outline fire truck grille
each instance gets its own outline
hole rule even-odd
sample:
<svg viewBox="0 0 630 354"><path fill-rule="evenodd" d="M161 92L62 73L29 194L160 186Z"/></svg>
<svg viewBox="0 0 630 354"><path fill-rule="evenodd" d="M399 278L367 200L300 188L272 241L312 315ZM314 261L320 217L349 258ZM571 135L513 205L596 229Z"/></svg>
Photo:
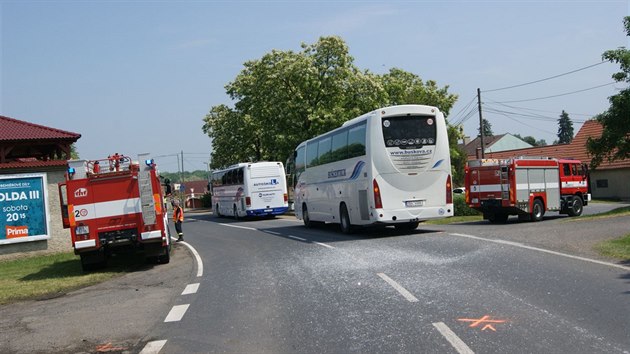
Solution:
<svg viewBox="0 0 630 354"><path fill-rule="evenodd" d="M124 244L128 244L137 240L137 231L134 227L133 229L128 229L112 231L104 232L99 233L99 238L102 245L115 246Z"/></svg>

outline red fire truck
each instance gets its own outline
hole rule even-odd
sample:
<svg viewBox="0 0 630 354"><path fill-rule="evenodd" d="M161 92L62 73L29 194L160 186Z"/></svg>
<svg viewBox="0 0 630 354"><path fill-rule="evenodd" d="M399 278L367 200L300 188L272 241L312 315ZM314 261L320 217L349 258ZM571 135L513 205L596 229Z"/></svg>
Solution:
<svg viewBox="0 0 630 354"><path fill-rule="evenodd" d="M105 159L88 161L84 160L72 160L68 162L68 169L65 182L59 183L60 198L64 228L70 228L74 253L80 256L83 269L88 270L104 266L108 257L114 253L125 251L141 251L144 255L162 263L169 263L171 242L168 227L168 217L166 207L163 203L163 191L154 161L144 154L138 156L141 163L132 161L129 157L116 154Z"/></svg>
<svg viewBox="0 0 630 354"><path fill-rule="evenodd" d="M490 159L472 160L468 162L465 171L466 202L470 207L482 212L485 219L493 223L504 222L508 219L509 215L518 215L519 221L541 221L546 211L557 211L561 214L567 214L571 216L578 216L582 214L583 208L591 199L588 186L588 170L586 165L577 160L566 160L542 157L516 157L507 159Z"/></svg>

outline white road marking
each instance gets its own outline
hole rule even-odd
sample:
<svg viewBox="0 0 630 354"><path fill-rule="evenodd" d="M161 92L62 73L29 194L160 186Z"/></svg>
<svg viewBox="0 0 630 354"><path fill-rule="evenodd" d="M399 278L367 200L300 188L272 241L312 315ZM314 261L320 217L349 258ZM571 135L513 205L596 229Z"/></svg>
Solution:
<svg viewBox="0 0 630 354"><path fill-rule="evenodd" d="M302 241L307 241L306 239L291 235L288 235L288 237L294 239Z"/></svg>
<svg viewBox="0 0 630 354"><path fill-rule="evenodd" d="M263 232L275 235L281 235L280 233L271 231L264 230Z"/></svg>
<svg viewBox="0 0 630 354"><path fill-rule="evenodd" d="M165 344L166 344L167 340L160 340L156 341L148 342L143 349L139 354L158 354Z"/></svg>
<svg viewBox="0 0 630 354"><path fill-rule="evenodd" d="M454 233L448 233L450 235L467 238L512 246L531 250L546 253L560 256L573 259L584 261L606 266L622 269L626 271L630 270L630 267L626 266L598 260L577 256L549 250L526 245L519 243L509 241L489 239L466 234Z"/></svg>
<svg viewBox="0 0 630 354"><path fill-rule="evenodd" d="M234 225L222 223L219 223L219 225L230 227L237 228L245 229L249 230L253 230L255 231L258 229L249 227Z"/></svg>
<svg viewBox="0 0 630 354"><path fill-rule="evenodd" d="M383 273L377 273L377 275L387 282L390 285L402 295L410 302L418 302L418 299L407 290L392 279L385 274Z"/></svg>
<svg viewBox="0 0 630 354"><path fill-rule="evenodd" d="M169 313L164 321L165 322L173 322L180 321L183 317L190 305L189 304L185 304L183 305L177 305L173 307Z"/></svg>
<svg viewBox="0 0 630 354"><path fill-rule="evenodd" d="M441 322L433 323L433 325L450 343L455 349L458 353L463 354L475 354L455 333L445 324Z"/></svg>
<svg viewBox="0 0 630 354"><path fill-rule="evenodd" d="M328 248L332 249L336 248L327 244L313 241L314 244L318 244L318 245Z"/></svg>
<svg viewBox="0 0 630 354"><path fill-rule="evenodd" d="M197 277L202 277L203 275L203 262L199 254L194 247L187 243L187 242L182 241L177 243L182 244L189 248L189 249L193 254L196 260L197 264Z"/></svg>
<svg viewBox="0 0 630 354"><path fill-rule="evenodd" d="M188 284L184 290L181 295L184 295L193 294L197 292L200 284L199 283L195 283L193 284Z"/></svg>

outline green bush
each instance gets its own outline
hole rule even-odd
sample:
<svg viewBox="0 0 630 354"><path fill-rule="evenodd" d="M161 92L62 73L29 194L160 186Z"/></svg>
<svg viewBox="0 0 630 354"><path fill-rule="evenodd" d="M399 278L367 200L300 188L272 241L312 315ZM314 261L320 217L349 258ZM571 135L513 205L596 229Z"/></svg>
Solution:
<svg viewBox="0 0 630 354"><path fill-rule="evenodd" d="M211 208L212 206L212 201L211 194L209 193L205 193L201 198L202 206L205 208Z"/></svg>
<svg viewBox="0 0 630 354"><path fill-rule="evenodd" d="M453 199L454 205L454 216L467 216L480 215L482 214L478 211L469 207L466 203L464 195L460 194L455 194Z"/></svg>

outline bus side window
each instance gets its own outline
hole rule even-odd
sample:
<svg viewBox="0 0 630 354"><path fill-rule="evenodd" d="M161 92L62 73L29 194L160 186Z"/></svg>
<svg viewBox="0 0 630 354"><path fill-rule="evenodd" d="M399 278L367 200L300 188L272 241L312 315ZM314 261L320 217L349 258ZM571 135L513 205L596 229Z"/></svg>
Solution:
<svg viewBox="0 0 630 354"><path fill-rule="evenodd" d="M331 152L333 161L339 161L348 158L348 130L344 129L333 135L332 140L332 148Z"/></svg>
<svg viewBox="0 0 630 354"><path fill-rule="evenodd" d="M361 125L357 126L350 129L348 135L348 158L362 156L366 154L366 150L365 146L366 142L366 124Z"/></svg>
<svg viewBox="0 0 630 354"><path fill-rule="evenodd" d="M244 183L244 179L243 168L239 168L237 174L237 182L238 184L242 184Z"/></svg>
<svg viewBox="0 0 630 354"><path fill-rule="evenodd" d="M318 145L317 141L314 141L307 144L306 157L307 167L317 166L317 159L318 155L317 153Z"/></svg>

